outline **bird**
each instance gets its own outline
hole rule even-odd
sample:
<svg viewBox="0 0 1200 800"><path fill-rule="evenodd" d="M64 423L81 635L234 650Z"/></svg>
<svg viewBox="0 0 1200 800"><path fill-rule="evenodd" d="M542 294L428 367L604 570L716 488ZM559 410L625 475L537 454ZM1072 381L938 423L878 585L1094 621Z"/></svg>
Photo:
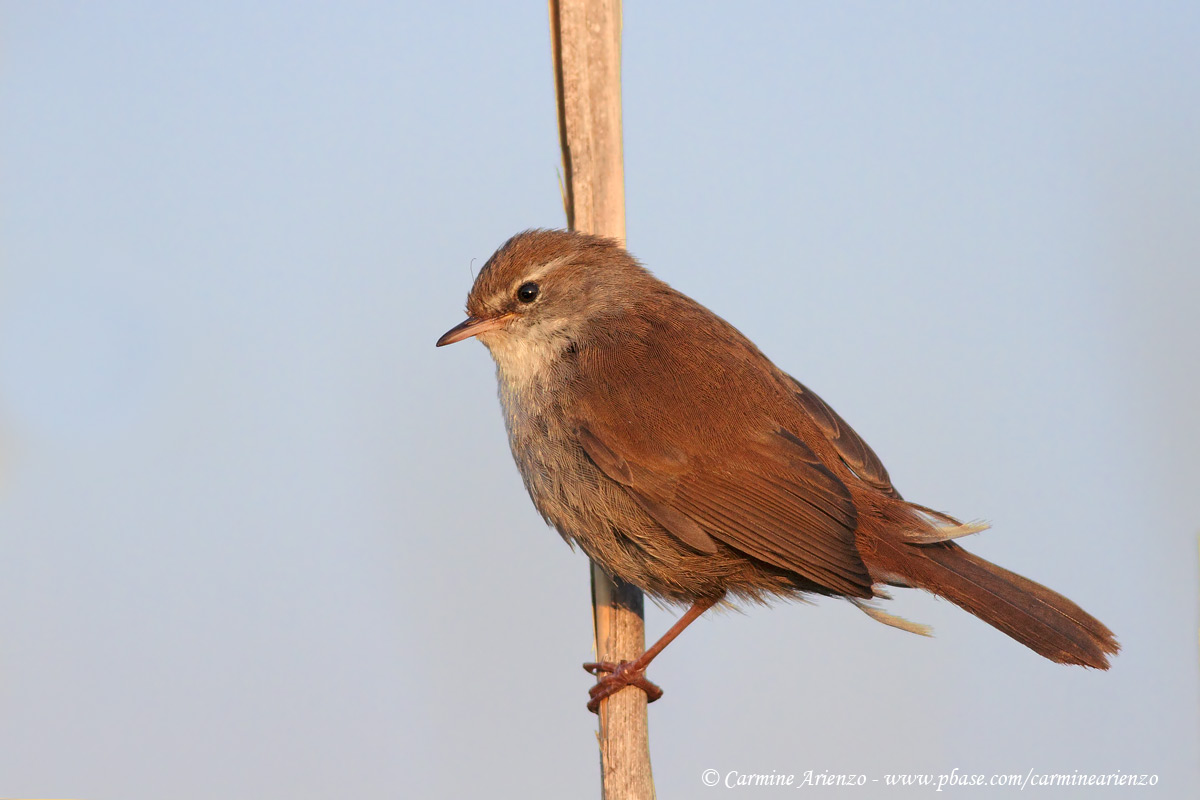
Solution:
<svg viewBox="0 0 1200 800"><path fill-rule="evenodd" d="M466 301L467 319L437 339L438 348L475 336L493 356L510 449L529 495L544 520L616 580L633 584L664 605L687 608L660 640L631 662L590 662L583 667L598 678L589 695L589 710L625 687L641 688L652 702L663 694L644 674L650 662L689 625L714 605L821 596L844 598L881 623L924 635L930 630L884 610L892 587L918 588L944 598L1052 661L1104 670L1120 647L1112 631L1063 595L970 553L958 540L988 528L903 499L877 454L821 397L777 366L729 322L654 276L616 240L574 231L532 228L508 239L480 269Z"/></svg>

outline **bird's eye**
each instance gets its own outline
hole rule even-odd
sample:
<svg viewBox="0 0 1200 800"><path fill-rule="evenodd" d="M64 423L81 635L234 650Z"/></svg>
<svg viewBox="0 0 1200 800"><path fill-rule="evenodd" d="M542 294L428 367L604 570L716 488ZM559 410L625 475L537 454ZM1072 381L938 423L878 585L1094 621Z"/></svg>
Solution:
<svg viewBox="0 0 1200 800"><path fill-rule="evenodd" d="M537 283L533 282L526 282L519 287L516 294L519 301L523 303L531 303L538 297L539 291L539 287Z"/></svg>

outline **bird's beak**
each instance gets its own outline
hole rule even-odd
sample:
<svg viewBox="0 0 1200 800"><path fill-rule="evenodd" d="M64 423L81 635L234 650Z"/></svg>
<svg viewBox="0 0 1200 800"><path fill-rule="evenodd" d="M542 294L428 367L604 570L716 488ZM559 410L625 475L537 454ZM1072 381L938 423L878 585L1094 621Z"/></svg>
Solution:
<svg viewBox="0 0 1200 800"><path fill-rule="evenodd" d="M495 317L485 318L469 317L461 323L450 329L435 342L437 347L455 343L482 333L502 328L509 322L513 315L508 313Z"/></svg>

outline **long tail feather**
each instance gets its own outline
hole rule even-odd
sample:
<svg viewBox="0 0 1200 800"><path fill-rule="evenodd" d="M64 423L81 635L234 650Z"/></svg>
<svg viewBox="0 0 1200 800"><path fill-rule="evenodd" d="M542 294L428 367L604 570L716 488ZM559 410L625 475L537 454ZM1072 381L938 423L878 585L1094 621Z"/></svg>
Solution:
<svg viewBox="0 0 1200 800"><path fill-rule="evenodd" d="M899 576L910 585L925 589L945 598L1043 656L1056 662L1105 669L1109 666L1108 656L1118 653L1119 645L1111 631L1069 599L1037 583L973 555L952 541L920 545L889 541L876 543L875 554L882 572Z"/></svg>

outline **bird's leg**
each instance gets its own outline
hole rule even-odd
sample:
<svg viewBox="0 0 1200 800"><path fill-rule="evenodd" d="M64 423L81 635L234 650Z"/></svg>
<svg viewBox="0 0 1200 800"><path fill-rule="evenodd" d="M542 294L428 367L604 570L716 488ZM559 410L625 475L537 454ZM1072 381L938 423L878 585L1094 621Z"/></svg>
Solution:
<svg viewBox="0 0 1200 800"><path fill-rule="evenodd" d="M687 627L718 601L720 597L696 601L680 619L658 640L633 661L584 663L583 668L589 673L598 676L605 673L590 690L588 709L594 713L598 713L601 701L627 686L635 686L642 689L647 695L649 703L659 699L663 693L662 689L647 679L644 673L651 661Z"/></svg>

